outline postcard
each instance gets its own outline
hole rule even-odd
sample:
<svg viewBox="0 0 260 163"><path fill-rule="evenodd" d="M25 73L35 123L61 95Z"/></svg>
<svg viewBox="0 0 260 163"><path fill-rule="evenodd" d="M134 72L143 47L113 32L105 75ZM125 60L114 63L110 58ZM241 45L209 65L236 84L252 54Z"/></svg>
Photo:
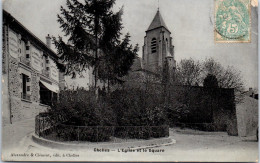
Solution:
<svg viewBox="0 0 260 163"><path fill-rule="evenodd" d="M98 0L64 0L60 1L44 0L3 0L2 23L2 92L1 96L2 126L2 161L142 161L146 162L159 161L257 162L258 160L258 0L252 0Z"/></svg>

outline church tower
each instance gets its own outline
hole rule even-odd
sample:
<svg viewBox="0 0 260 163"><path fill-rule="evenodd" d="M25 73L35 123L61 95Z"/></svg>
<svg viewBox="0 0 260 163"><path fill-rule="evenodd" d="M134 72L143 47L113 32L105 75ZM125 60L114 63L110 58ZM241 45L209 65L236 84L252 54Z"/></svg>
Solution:
<svg viewBox="0 0 260 163"><path fill-rule="evenodd" d="M167 27L160 13L159 8L154 18L146 32L146 36L144 38L143 53L142 58L143 68L146 70L151 71L157 73L159 69L164 67L167 62L169 69L174 69L176 68L176 64L174 56L174 47L172 44L172 40L171 33Z"/></svg>

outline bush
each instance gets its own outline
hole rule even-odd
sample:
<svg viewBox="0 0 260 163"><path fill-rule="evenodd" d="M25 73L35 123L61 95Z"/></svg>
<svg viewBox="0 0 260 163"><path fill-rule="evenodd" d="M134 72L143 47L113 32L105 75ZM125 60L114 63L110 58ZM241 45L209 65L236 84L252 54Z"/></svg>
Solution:
<svg viewBox="0 0 260 163"><path fill-rule="evenodd" d="M169 131L165 130L162 126L167 124L167 120L166 111L164 107L163 97L160 94L160 90L158 89L152 91L143 89L133 88L132 90L128 89L118 90L113 92L110 97L110 101L112 108L116 111L117 122L119 127L116 128L116 136L124 138L126 137L131 138L144 139L148 139L152 137L164 137L169 135ZM155 130L152 126L157 127L162 129ZM129 127L122 127L127 126Z"/></svg>
<svg viewBox="0 0 260 163"><path fill-rule="evenodd" d="M140 89L133 89L131 90L126 89L122 90L118 90L112 93L111 95L110 102L112 107L115 111L116 112L117 122L119 126L156 126L165 125L167 121L167 118L166 113L163 107L163 102L161 97L157 94L153 94L144 90Z"/></svg>
<svg viewBox="0 0 260 163"><path fill-rule="evenodd" d="M59 100L57 104L51 109L49 111L50 116L54 119L56 124L62 123L67 125L86 126L109 126L116 125L116 121L115 114L110 106L106 101L100 101L97 99L94 91L88 91L81 89L75 91L71 90L61 91L59 96Z"/></svg>
<svg viewBox="0 0 260 163"><path fill-rule="evenodd" d="M141 89L125 90L117 90L109 94L102 94L102 96L97 99L94 91L88 91L80 89L75 91L71 90L61 91L59 97L59 101L53 108L49 110L48 115L55 125L56 130L55 130L57 138L64 141L91 141L96 142L109 140L112 135L123 138L127 138L148 139L152 137L162 137L170 135L168 127L165 128L167 118L162 98L156 93ZM111 127L115 125L115 128Z"/></svg>
<svg viewBox="0 0 260 163"><path fill-rule="evenodd" d="M176 124L186 120L190 112L189 108L184 104L183 104L176 102L177 103L173 103L165 106L165 110L167 110L168 120L169 125L174 126Z"/></svg>

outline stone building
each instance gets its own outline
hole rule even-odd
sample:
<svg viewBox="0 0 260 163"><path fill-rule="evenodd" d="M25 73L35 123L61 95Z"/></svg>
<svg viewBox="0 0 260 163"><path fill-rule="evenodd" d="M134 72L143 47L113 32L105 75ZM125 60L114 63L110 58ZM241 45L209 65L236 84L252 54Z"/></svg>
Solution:
<svg viewBox="0 0 260 163"><path fill-rule="evenodd" d="M170 30L167 27L160 13L159 8L153 20L148 28L146 32L146 36L144 38L144 44L142 49L143 51L142 59L143 69L148 70L155 73L167 63L170 69L175 69L176 67L176 62L174 58L174 47L172 44L172 39Z"/></svg>
<svg viewBox="0 0 260 163"><path fill-rule="evenodd" d="M170 76L173 76L175 72L176 67L176 63L174 53L174 47L172 44L172 40L171 33L164 21L158 8L158 10L151 23L146 31L146 34L144 38L144 44L142 48L142 58L137 57L134 62L128 75L121 79L125 82L125 86L136 87L140 87L140 85L148 80L152 82L158 83L161 79L161 74L163 74L166 69L169 78L174 79Z"/></svg>
<svg viewBox="0 0 260 163"><path fill-rule="evenodd" d="M59 91L59 72L58 57L55 52L51 50L50 46L51 44L51 39L49 35L46 38L47 45L39 39L11 15L7 12L3 10L3 18L2 49L2 101L2 116L4 124L11 123L22 120L32 118L40 112L42 112L48 108L57 98L57 94Z"/></svg>

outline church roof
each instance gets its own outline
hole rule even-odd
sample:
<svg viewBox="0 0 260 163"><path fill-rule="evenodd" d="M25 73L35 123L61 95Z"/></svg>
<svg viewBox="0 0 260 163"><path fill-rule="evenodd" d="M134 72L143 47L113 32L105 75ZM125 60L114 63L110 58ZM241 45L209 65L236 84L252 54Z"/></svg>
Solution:
<svg viewBox="0 0 260 163"><path fill-rule="evenodd" d="M170 32L165 23L161 15L159 10L158 10L152 22L147 30L148 31L152 30L156 28L163 27L165 28Z"/></svg>

